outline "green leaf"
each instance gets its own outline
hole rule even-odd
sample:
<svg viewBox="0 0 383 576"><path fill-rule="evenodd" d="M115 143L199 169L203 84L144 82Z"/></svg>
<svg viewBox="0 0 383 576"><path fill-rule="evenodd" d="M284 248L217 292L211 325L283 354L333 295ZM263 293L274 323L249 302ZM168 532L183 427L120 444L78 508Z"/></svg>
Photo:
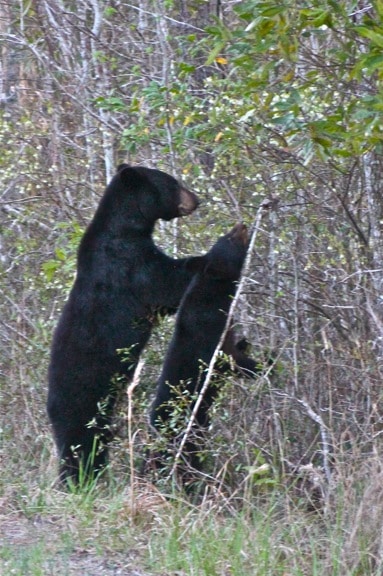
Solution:
<svg viewBox="0 0 383 576"><path fill-rule="evenodd" d="M113 96L107 97L99 97L94 99L94 101L98 107L110 111L126 111L126 105L124 101L119 97Z"/></svg>
<svg viewBox="0 0 383 576"><path fill-rule="evenodd" d="M300 11L300 15L304 25L308 25L317 28L327 25L329 28L333 27L332 13L330 11L321 9L304 9Z"/></svg>
<svg viewBox="0 0 383 576"><path fill-rule="evenodd" d="M225 44L225 42L218 42L211 52L210 53L205 63L205 65L211 65L215 60L217 56L221 53L224 48Z"/></svg>
<svg viewBox="0 0 383 576"><path fill-rule="evenodd" d="M41 267L46 279L49 283L53 278L55 274L59 267L57 261L53 260L49 260L49 261L42 263Z"/></svg>
<svg viewBox="0 0 383 576"><path fill-rule="evenodd" d="M260 3L258 7L257 6L259 13L264 17L273 17L286 11L286 9L284 5L276 4L271 4L267 2L263 3Z"/></svg>
<svg viewBox="0 0 383 576"><path fill-rule="evenodd" d="M65 251L60 248L56 248L55 253L56 257L58 260L65 261L67 256L65 252Z"/></svg>
<svg viewBox="0 0 383 576"><path fill-rule="evenodd" d="M361 57L355 66L351 74L351 77L359 76L359 72L366 72L370 74L374 73L377 70L382 69L383 65L383 54L370 53Z"/></svg>
<svg viewBox="0 0 383 576"><path fill-rule="evenodd" d="M383 48L383 34L381 33L366 27L362 26L358 26L355 28L359 33L360 35L367 38L371 40L372 43L380 48Z"/></svg>

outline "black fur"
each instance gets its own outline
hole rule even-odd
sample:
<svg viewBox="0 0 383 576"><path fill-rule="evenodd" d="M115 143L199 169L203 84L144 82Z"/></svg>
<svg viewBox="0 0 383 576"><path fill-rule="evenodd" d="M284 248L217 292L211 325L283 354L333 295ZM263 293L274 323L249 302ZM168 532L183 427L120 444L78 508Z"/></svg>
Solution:
<svg viewBox="0 0 383 576"><path fill-rule="evenodd" d="M188 266L196 272L181 302L176 321L174 335L168 348L161 374L157 383L156 397L152 406L150 416L151 425L166 435L169 441L174 440L172 432L165 430L174 412L174 404L180 393L187 391L190 397L194 398L203 385L206 375L206 370L217 346L225 327L228 313L246 255L248 243L246 227L242 224L237 224L229 233L219 239L207 254L191 261ZM247 357L240 347L234 346L233 335L229 330L222 348L224 352L232 355L237 366L243 369L250 377L260 370L255 361ZM197 427L207 428L209 422L208 411L217 392L217 387L213 380L208 387L196 416ZM199 469L199 462L193 440L186 445L186 452L190 465ZM222 372L228 368L226 361L217 365L218 370ZM189 406L191 412L195 401L192 401Z"/></svg>
<svg viewBox="0 0 383 576"><path fill-rule="evenodd" d="M81 467L86 477L98 472L105 466L107 455L106 445L111 436L109 429L118 385L112 381L115 375L131 377L143 348L148 340L157 314L175 311L195 271L187 265L192 259L172 259L156 247L152 239L153 228L157 219L169 220L192 212L199 205L196 196L184 188L170 175L157 170L123 164L107 187L94 216L83 237L78 250L77 276L55 332L52 345L49 372L48 414L51 421L60 459L60 477L78 481ZM122 362L117 349L130 349L129 362Z"/></svg>

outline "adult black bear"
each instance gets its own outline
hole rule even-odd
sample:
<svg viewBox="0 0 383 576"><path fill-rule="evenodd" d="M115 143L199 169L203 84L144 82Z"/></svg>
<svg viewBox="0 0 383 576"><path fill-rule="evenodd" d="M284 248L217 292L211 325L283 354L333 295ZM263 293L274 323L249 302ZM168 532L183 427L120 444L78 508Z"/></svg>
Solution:
<svg viewBox="0 0 383 576"><path fill-rule="evenodd" d="M115 401L117 383L112 381L115 375L131 376L143 348L147 342L158 313L174 312L194 273L186 264L191 260L187 258L176 260L169 257L156 247L151 237L156 219L168 220L191 213L198 205L197 197L181 185L171 176L158 170L122 164L107 187L92 221L85 232L78 250L77 276L53 337L49 370L49 387L47 408L59 454L61 480L70 477L76 483L83 473L85 478L99 471L105 466L107 455L106 445L110 437L110 424ZM122 362L117 349L129 349L129 361Z"/></svg>
<svg viewBox="0 0 383 576"><path fill-rule="evenodd" d="M177 418L180 410L188 417L195 403L195 396L203 386L207 368L218 344L225 327L227 316L246 255L248 243L247 228L242 224L237 224L229 233L219 239L206 255L194 258L187 266L196 272L180 304L173 337L167 351L162 371L157 384L157 391L150 415L150 422L170 443L174 438L174 422L169 426L170 421ZM246 375L253 376L261 370L255 361L247 357L241 349L234 346L232 332L229 331L222 348L225 353L232 355L238 367L242 368ZM207 427L209 422L208 411L217 392L217 386L212 382L207 389L196 416L197 427ZM191 466L198 469L200 465L196 447L192 439L185 446L186 458ZM228 368L226 361L224 365L218 363L218 371L224 371ZM189 400L189 409L182 407ZM155 466L161 465L155 458Z"/></svg>

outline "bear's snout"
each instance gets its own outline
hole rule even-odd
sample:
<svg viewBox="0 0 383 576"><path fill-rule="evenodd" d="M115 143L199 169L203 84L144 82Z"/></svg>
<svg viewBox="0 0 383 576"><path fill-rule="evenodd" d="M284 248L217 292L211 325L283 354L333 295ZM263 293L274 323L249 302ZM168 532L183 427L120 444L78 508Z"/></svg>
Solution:
<svg viewBox="0 0 383 576"><path fill-rule="evenodd" d="M249 240L247 227L244 223L240 222L235 225L231 231L231 238L235 241L245 246L247 245Z"/></svg>
<svg viewBox="0 0 383 576"><path fill-rule="evenodd" d="M185 188L180 188L180 202L178 208L180 216L188 215L196 209L199 205L199 201L197 197L194 193L190 191Z"/></svg>

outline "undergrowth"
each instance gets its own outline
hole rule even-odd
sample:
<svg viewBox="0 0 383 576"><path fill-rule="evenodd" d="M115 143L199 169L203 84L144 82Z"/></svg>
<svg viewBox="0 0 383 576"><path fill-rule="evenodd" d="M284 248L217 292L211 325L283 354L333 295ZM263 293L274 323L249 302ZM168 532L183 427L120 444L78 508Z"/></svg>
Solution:
<svg viewBox="0 0 383 576"><path fill-rule="evenodd" d="M340 450L333 462L331 482L327 484L321 468L310 465L291 470L277 466L254 446L243 446L239 430L232 446L239 452L229 457L222 445L222 421L207 444L206 475L202 477L197 497L178 490L171 481L156 485L140 475L139 464L142 458L142 448L147 440L143 413L134 407L127 422L128 408L122 403L119 409L121 439L112 446L111 464L104 477L81 488L64 491L56 483L56 462L49 426L43 426L38 442L39 449L28 447L27 420L17 423L22 437L10 436L2 444L2 473L0 481L0 574L23 576L88 574L93 576L117 574L147 576L279 576L344 576L381 575L383 567L382 531L383 525L383 471L378 457L355 452L352 459L344 459ZM217 406L227 411L227 398L222 397ZM39 413L40 407L36 405L30 413ZM237 459L243 461L241 466L232 464Z"/></svg>
<svg viewBox="0 0 383 576"><path fill-rule="evenodd" d="M178 490L170 477L154 483L152 477L141 474L146 451L151 446L147 417L156 379L174 321L168 318L152 339L153 344L146 352L140 380L130 385L117 407L115 422L116 440L111 444L111 464L102 479L79 488L65 491L57 486L57 460L45 409L47 359L52 325L27 326L8 348L0 375L1 415L0 446L1 469L0 486L0 574L20 576L51 575L204 576L380 576L383 570L383 473L380 461L379 384L370 355L357 367L338 359L308 353L298 366L289 359L288 341L281 347L273 373L250 381L233 376L222 380L220 394L211 411L212 426L208 429L204 446L204 473L197 478L196 489L188 493ZM350 373L356 391L353 400L345 387Z"/></svg>
<svg viewBox="0 0 383 576"><path fill-rule="evenodd" d="M9 478L5 469L1 485L2 496L0 514L1 531L0 570L1 574L29 575L52 574L89 574L196 575L217 576L272 575L355 576L365 574L378 576L383 568L381 534L383 515L382 473L378 461L373 459L365 464L364 470L345 470L330 493L326 507L319 511L309 511L289 487L274 486L268 492L240 501L236 510L223 494L208 494L195 506L180 492L164 494L151 484L139 480L132 486L121 478L114 478L78 492L62 492L52 485L52 470L47 473L42 462L39 476L28 480L27 487L25 477Z"/></svg>

